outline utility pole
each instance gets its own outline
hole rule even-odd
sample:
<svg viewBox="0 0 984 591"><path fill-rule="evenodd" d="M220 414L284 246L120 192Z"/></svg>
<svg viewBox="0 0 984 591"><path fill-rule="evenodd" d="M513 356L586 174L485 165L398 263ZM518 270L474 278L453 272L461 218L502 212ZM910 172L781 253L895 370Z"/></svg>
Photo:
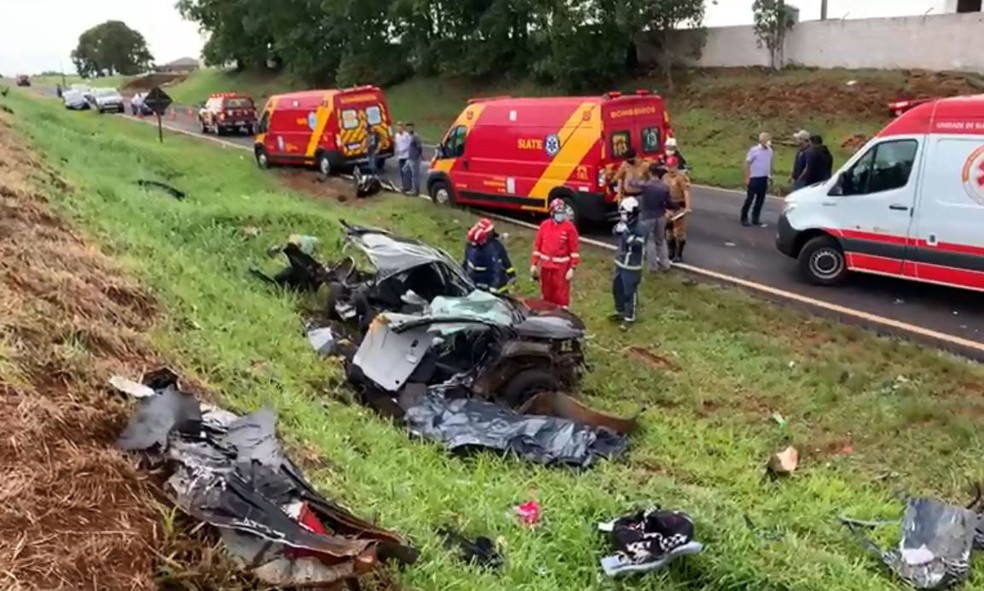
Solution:
<svg viewBox="0 0 984 591"><path fill-rule="evenodd" d="M821 22L827 20L828 10L828 0L821 0L820 18Z"/></svg>

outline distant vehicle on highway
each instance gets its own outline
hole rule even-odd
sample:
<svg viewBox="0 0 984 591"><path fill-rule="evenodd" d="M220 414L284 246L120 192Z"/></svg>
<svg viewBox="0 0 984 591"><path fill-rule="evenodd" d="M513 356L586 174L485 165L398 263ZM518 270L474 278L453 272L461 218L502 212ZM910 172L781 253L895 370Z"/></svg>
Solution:
<svg viewBox="0 0 984 591"><path fill-rule="evenodd" d="M69 89L63 91L62 96L63 103L66 109L73 110L90 110L90 104L84 95L81 90L75 90Z"/></svg>
<svg viewBox="0 0 984 591"><path fill-rule="evenodd" d="M144 102L149 92L140 92L133 96L130 101L131 111L131 115L136 116L140 115L149 116L154 114L153 110Z"/></svg>
<svg viewBox="0 0 984 591"><path fill-rule="evenodd" d="M125 113L125 103L123 98L118 90L111 88L97 88L92 91L92 99L91 103L94 109L100 113L114 112L119 113Z"/></svg>
<svg viewBox="0 0 984 591"><path fill-rule="evenodd" d="M22 87L30 87L31 85L30 77L24 74L16 76L16 82L17 86Z"/></svg>
<svg viewBox="0 0 984 591"><path fill-rule="evenodd" d="M214 133L218 135L236 131L250 135L255 133L257 119L255 105L251 97L236 93L219 93L212 95L200 110L198 116L202 133Z"/></svg>
<svg viewBox="0 0 984 591"><path fill-rule="evenodd" d="M86 84L72 84L69 89L80 92L87 102L91 104L94 100L92 88Z"/></svg>
<svg viewBox="0 0 984 591"><path fill-rule="evenodd" d="M269 99L258 122L254 145L254 152L258 166L265 168L275 164L316 165L323 174L327 175L368 162L368 127L377 133L379 140L376 153L376 169L382 170L385 160L394 154L393 132L387 103L383 91L374 85L337 90L314 90L274 96Z"/></svg>
<svg viewBox="0 0 984 591"><path fill-rule="evenodd" d="M984 96L964 96L926 102L902 113L856 154L829 180L789 194L778 225L776 244L780 251L798 261L801 274L812 283L831 286L843 282L851 271L876 274L984 292Z"/></svg>
<svg viewBox="0 0 984 591"><path fill-rule="evenodd" d="M588 221L612 221L618 217L613 177L631 149L640 160L656 162L665 157L665 142L673 133L664 98L647 90L631 93L611 92L595 97L481 98L470 100L446 134L436 152L427 182L427 191L437 205L447 205L456 203L506 210L546 213L550 202L558 197L566 203L572 219L576 224Z"/></svg>

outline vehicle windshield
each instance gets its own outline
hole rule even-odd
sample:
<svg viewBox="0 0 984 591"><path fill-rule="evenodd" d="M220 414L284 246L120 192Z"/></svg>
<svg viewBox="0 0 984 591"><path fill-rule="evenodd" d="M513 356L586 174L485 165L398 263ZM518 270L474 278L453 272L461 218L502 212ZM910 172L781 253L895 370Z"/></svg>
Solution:
<svg viewBox="0 0 984 591"><path fill-rule="evenodd" d="M116 90L112 89L99 89L94 92L96 96L101 97L109 97L114 96L118 94Z"/></svg>
<svg viewBox="0 0 984 591"><path fill-rule="evenodd" d="M251 99L245 98L232 98L227 100L226 107L232 109L246 109L253 108L253 103Z"/></svg>

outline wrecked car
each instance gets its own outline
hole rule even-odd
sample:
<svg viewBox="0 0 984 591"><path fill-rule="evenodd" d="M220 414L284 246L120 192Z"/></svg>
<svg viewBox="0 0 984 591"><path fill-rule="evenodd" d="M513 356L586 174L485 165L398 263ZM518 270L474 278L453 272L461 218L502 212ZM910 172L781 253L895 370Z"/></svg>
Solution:
<svg viewBox="0 0 984 591"><path fill-rule="evenodd" d="M519 407L539 392L571 389L579 382L584 365L582 346L584 326L577 318L558 308L536 310L521 302L475 290L463 297L437 297L417 314L385 312L374 318L350 365L350 380L371 389L380 389L391 394L399 392L406 384L447 385L489 399L497 399L512 407Z"/></svg>
<svg viewBox="0 0 984 591"><path fill-rule="evenodd" d="M343 223L346 242L362 251L375 268L370 272L360 271L351 256L331 265L323 265L294 243L282 249L290 265L268 281L287 287L312 291L327 286L327 307L335 319L356 323L364 339L350 366L350 380L368 387L394 393L409 382L436 385L455 379L461 386L480 396L499 399L513 407L521 406L534 392L571 389L578 383L584 368L583 342L586 330L582 321L569 312L546 302L493 295L478 289L464 273L459 263L446 253L418 241L397 237L383 230ZM413 362L407 357L420 354Z"/></svg>

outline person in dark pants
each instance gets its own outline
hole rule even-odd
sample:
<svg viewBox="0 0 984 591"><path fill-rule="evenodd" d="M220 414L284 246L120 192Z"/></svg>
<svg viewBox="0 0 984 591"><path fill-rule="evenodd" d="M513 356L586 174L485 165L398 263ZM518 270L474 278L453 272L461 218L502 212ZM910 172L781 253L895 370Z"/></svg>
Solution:
<svg viewBox="0 0 984 591"><path fill-rule="evenodd" d="M804 170L801 176L803 186L807 186L825 181L831 178L833 166L833 157L827 146L824 145L822 136L814 135L810 139L810 146L806 153Z"/></svg>
<svg viewBox="0 0 984 591"><path fill-rule="evenodd" d="M379 134L371 125L367 124L366 126L367 136L367 151L368 163L367 170L370 175L377 175L377 155L380 142L380 138Z"/></svg>
<svg viewBox="0 0 984 591"><path fill-rule="evenodd" d="M407 160L404 167L407 171L410 187L407 195L418 196L420 192L421 163L423 156L423 147L421 139L415 132L415 127L413 123L407 123L406 128L410 138L407 150Z"/></svg>
<svg viewBox="0 0 984 591"><path fill-rule="evenodd" d="M613 280L613 294L615 311L611 316L613 320L620 321L622 331L628 330L635 321L637 310L637 293L642 276L646 231L639 222L639 201L634 197L625 197L619 204L620 221L613 231L619 238L618 249L615 256L615 272Z"/></svg>
<svg viewBox="0 0 984 591"><path fill-rule="evenodd" d="M763 227L767 226L761 220L761 213L763 209L771 178L774 153L771 144L771 136L764 132L759 135L759 142L748 151L745 164L745 181L747 189L747 195L741 210L741 222L743 226L753 225ZM752 218L749 224L748 217L750 209Z"/></svg>
<svg viewBox="0 0 984 591"><path fill-rule="evenodd" d="M798 144L798 149L795 157L790 179L792 183L792 190L795 191L806 186L802 178L804 170L806 169L806 155L808 150L811 146L810 135L806 130L802 130L793 135Z"/></svg>

